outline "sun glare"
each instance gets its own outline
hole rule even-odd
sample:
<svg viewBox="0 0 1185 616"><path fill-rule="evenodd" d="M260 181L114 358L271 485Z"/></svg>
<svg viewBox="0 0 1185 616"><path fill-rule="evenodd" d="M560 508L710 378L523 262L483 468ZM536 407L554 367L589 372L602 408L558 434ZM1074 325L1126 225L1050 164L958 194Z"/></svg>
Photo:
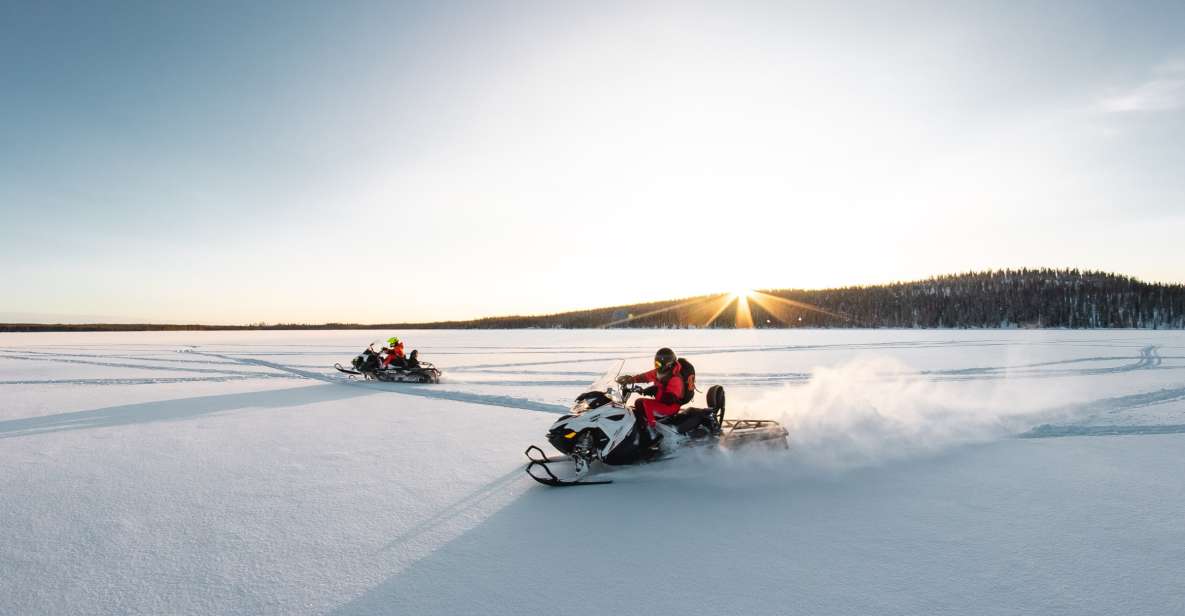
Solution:
<svg viewBox="0 0 1185 616"><path fill-rule="evenodd" d="M637 320L672 311L680 313L676 320L679 324L700 327L712 327L729 308L733 308L732 325L737 328L752 328L756 326L753 304L760 309L758 316L764 325L793 326L803 323L802 315L809 312L825 315L834 319L852 322L847 317L810 304L746 288L708 296L699 297L639 314L633 314L607 323L601 327L613 327Z"/></svg>

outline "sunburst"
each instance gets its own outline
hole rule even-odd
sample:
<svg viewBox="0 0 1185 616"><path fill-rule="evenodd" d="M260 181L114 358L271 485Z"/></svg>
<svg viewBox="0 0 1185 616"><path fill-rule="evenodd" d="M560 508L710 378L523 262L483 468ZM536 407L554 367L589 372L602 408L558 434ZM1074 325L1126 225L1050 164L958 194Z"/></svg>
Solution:
<svg viewBox="0 0 1185 616"><path fill-rule="evenodd" d="M724 293L678 302L666 307L610 322L601 327L611 327L674 310L682 312L676 320L679 324L706 327L711 327L723 313L731 307L735 305L733 328L751 328L755 326L750 302L757 304L767 314L783 324L792 326L802 322L801 314L806 311L818 313L837 319L852 322L846 317L810 304L772 295L747 288L739 288L728 293Z"/></svg>

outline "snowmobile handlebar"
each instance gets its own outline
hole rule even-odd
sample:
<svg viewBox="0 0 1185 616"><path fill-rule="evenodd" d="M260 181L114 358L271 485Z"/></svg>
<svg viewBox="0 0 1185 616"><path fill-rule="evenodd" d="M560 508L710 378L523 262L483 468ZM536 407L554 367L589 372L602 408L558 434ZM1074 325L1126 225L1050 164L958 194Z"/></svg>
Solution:
<svg viewBox="0 0 1185 616"><path fill-rule="evenodd" d="M625 405L633 394L642 394L646 388L636 383L632 383L630 384L625 384L621 386L621 403Z"/></svg>

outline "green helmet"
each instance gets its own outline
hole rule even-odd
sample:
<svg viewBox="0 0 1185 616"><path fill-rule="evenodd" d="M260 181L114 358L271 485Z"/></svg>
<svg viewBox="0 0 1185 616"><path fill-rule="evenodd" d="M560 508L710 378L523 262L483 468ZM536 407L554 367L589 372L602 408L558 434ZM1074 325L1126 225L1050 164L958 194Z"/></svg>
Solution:
<svg viewBox="0 0 1185 616"><path fill-rule="evenodd" d="M400 342L399 338L396 337L392 337L387 340L388 347L393 347L397 346Z"/></svg>

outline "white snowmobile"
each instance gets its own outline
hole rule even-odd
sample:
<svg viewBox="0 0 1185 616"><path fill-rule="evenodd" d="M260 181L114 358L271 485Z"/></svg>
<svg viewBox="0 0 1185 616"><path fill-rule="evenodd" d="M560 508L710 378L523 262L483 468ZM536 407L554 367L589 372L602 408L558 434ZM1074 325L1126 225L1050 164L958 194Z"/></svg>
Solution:
<svg viewBox="0 0 1185 616"><path fill-rule="evenodd" d="M621 360L586 392L578 396L569 414L555 421L547 434L547 440L565 456L549 458L538 446L531 445L524 452L530 461L525 470L537 482L551 486L609 484L612 480L586 480L596 462L608 465L627 465L674 457L680 450L695 447L733 448L756 443L787 449L788 431L775 420L725 419L725 394L722 386L714 385L707 390L707 408L686 408L671 416L659 419L657 429L662 436L658 451L641 445L633 410L628 404L630 396L644 391L639 385L619 385L615 380L625 362ZM566 461L574 463L576 472L572 479L560 479L550 465Z"/></svg>
<svg viewBox="0 0 1185 616"><path fill-rule="evenodd" d="M383 341L374 341L363 352L352 360L353 370L344 367L339 363L334 364L335 368L344 373L356 376L362 376L367 380L376 380L388 382L438 383L441 373L432 363L419 361L417 351L413 351L408 357L404 366L397 366L393 364L383 368L380 355L382 349L385 345Z"/></svg>

